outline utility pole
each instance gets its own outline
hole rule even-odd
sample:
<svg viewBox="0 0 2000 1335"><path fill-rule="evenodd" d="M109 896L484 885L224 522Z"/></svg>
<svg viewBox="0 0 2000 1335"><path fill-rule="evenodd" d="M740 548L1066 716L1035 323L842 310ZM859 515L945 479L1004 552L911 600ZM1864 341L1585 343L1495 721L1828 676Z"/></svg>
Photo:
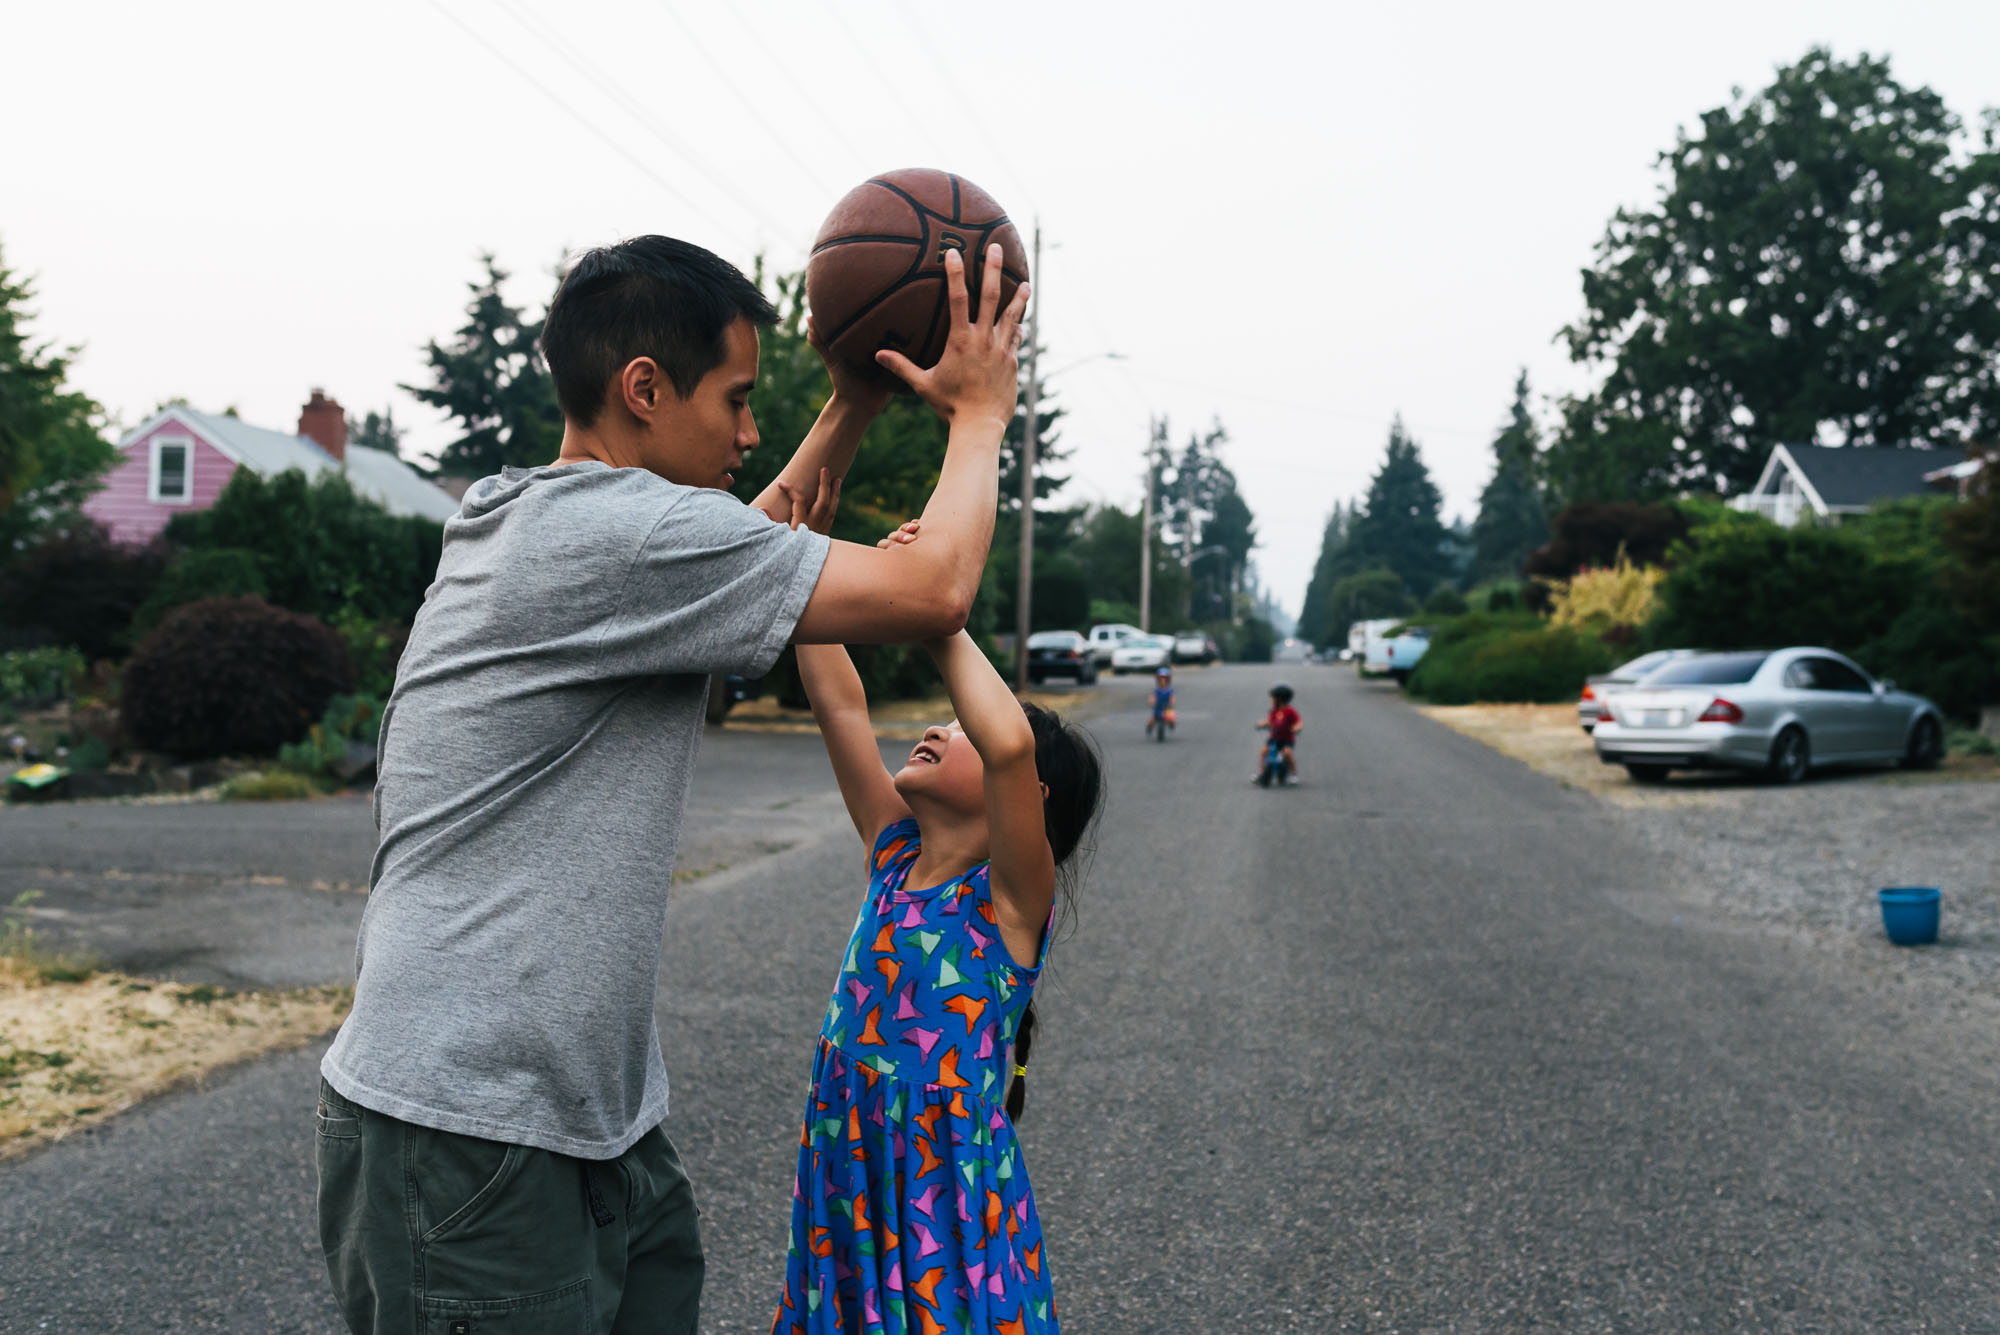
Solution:
<svg viewBox="0 0 2000 1335"><path fill-rule="evenodd" d="M1165 432L1164 421L1149 416L1148 439L1145 457L1145 496L1142 513L1140 590L1140 630L1150 633L1151 563L1151 537L1155 498L1156 452Z"/></svg>
<svg viewBox="0 0 2000 1335"><path fill-rule="evenodd" d="M1021 456L1021 504L1017 596L1016 691L1025 691L1029 684L1029 662L1028 643L1031 623L1031 592L1033 568L1033 520L1034 484L1038 445L1038 393L1037 364L1039 308L1041 304L1040 232L1038 219L1034 228L1031 266L1032 286L1026 338L1026 367L1025 418Z"/></svg>

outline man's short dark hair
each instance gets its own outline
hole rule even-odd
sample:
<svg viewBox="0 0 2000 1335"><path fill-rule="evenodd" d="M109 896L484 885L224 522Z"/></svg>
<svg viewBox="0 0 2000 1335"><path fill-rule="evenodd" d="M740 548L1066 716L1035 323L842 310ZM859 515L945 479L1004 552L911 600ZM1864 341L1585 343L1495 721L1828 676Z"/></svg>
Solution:
<svg viewBox="0 0 2000 1335"><path fill-rule="evenodd" d="M727 328L739 317L766 328L776 323L777 309L739 269L703 248L665 236L645 235L588 251L568 270L548 311L540 341L564 415L584 427L597 419L612 381L634 358L652 357L684 400L691 395L703 377L725 361Z"/></svg>

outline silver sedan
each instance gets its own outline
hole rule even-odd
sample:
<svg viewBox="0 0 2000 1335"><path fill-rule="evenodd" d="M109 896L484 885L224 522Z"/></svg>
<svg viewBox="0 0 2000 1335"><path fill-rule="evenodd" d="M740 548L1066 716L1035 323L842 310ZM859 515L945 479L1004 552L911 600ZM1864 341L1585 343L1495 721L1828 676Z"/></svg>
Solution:
<svg viewBox="0 0 2000 1335"><path fill-rule="evenodd" d="M1604 700L1610 695L1633 689L1648 675L1669 663L1702 652L1689 649L1666 649L1652 651L1615 668L1609 673L1593 675L1587 678L1578 704L1578 718L1580 726L1587 734L1592 731L1602 715Z"/></svg>
<svg viewBox="0 0 2000 1335"><path fill-rule="evenodd" d="M1918 768L1935 767L1944 752L1942 716L1933 702L1873 678L1851 660L1824 648L1796 647L1773 651L1742 651L1703 654L1671 663L1650 675L1641 686L1608 698L1592 737L1601 762L1624 765L1635 780L1655 783L1680 768L1735 768L1758 771L1776 782L1796 782L1817 766L1899 763Z"/></svg>

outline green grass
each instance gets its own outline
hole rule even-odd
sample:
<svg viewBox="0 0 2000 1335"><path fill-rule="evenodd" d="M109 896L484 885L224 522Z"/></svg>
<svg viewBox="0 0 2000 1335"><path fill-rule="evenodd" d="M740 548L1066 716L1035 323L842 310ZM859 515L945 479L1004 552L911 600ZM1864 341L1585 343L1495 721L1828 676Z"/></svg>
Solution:
<svg viewBox="0 0 2000 1335"><path fill-rule="evenodd" d="M2000 757L2000 745L1991 738L1973 729L1952 724L1947 731L1946 743L1948 752L1974 756Z"/></svg>

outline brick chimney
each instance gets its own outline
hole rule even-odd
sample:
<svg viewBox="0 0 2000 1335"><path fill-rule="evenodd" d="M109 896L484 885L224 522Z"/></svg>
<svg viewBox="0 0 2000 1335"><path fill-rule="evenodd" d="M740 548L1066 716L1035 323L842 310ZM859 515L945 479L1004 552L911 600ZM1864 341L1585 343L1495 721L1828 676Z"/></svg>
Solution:
<svg viewBox="0 0 2000 1335"><path fill-rule="evenodd" d="M336 400L327 397L321 388L313 388L309 401L302 407L297 433L315 441L334 459L344 464L347 439L347 427L344 409Z"/></svg>

